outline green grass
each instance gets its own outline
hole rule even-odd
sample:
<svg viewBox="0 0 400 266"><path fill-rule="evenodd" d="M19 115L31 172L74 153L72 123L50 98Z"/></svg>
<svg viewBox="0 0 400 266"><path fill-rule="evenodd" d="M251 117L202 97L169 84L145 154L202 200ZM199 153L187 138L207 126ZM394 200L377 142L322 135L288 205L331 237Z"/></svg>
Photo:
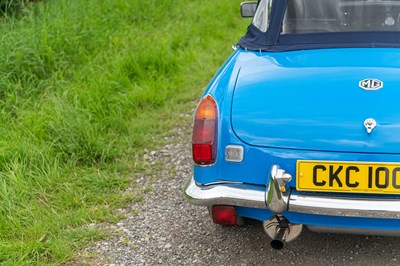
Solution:
<svg viewBox="0 0 400 266"><path fill-rule="evenodd" d="M0 15L3 16L17 16L21 15L21 13L24 7L28 5L33 4L31 3L37 0L0 0Z"/></svg>
<svg viewBox="0 0 400 266"><path fill-rule="evenodd" d="M96 239L103 237L102 233L87 227L89 223L106 221L113 222L120 218L113 215L115 209L141 198L140 191L144 188L138 188L138 194L122 193L137 175L152 170L141 160L144 149L154 149L161 144L165 136L173 132L173 127L191 120L181 121L179 114L191 110L193 104L216 70L231 52L230 47L244 32L248 21L240 20L238 0L173 0L144 1L128 0L58 0L41 2L23 10L23 16L19 18L5 17L0 24L0 148L0 264L59 264L72 258L76 250Z"/></svg>

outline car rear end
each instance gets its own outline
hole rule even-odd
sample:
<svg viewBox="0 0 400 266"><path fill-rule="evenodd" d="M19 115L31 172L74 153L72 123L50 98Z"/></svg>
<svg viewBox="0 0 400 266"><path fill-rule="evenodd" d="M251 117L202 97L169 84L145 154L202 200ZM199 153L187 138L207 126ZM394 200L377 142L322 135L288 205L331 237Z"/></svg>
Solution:
<svg viewBox="0 0 400 266"><path fill-rule="evenodd" d="M245 217L262 221L266 232L273 240L271 244L276 249L282 248L285 242L297 238L304 224L312 231L383 235L400 235L400 112L399 107L400 48L344 47L315 48L313 43L309 48L300 50L276 47L271 50L250 51L242 47L237 49L217 74L205 92L195 112L193 139L194 174L185 185L185 196L191 203L208 207L215 223L233 225ZM350 1L341 1L342 8L348 8Z"/></svg>

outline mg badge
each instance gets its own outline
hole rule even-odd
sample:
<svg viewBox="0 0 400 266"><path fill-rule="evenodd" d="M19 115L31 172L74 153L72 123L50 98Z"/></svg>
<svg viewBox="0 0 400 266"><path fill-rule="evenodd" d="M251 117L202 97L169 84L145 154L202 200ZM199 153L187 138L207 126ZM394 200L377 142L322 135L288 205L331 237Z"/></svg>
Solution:
<svg viewBox="0 0 400 266"><path fill-rule="evenodd" d="M383 88L383 82L377 79L365 79L359 82L359 87L360 87L365 90L378 90L382 88Z"/></svg>
<svg viewBox="0 0 400 266"><path fill-rule="evenodd" d="M376 127L377 123L373 118L369 118L364 121L364 125L366 129L368 134L370 134L375 127Z"/></svg>

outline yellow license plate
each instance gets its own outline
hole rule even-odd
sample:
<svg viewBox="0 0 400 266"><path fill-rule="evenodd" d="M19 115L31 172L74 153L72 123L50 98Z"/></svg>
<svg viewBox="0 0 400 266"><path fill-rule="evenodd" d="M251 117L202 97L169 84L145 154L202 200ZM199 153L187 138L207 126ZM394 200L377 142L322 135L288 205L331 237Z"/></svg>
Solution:
<svg viewBox="0 0 400 266"><path fill-rule="evenodd" d="M316 161L298 160L297 165L296 182L297 190L304 191L335 192L367 193L388 194L400 194L400 163L354 162L344 162Z"/></svg>

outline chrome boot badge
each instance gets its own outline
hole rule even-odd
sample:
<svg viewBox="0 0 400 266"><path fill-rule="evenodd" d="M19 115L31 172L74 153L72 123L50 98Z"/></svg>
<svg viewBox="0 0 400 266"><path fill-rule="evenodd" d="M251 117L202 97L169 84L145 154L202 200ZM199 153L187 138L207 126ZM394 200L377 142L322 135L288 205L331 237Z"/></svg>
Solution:
<svg viewBox="0 0 400 266"><path fill-rule="evenodd" d="M364 121L364 125L366 129L368 134L370 134L375 127L376 127L377 123L373 118L369 118Z"/></svg>
<svg viewBox="0 0 400 266"><path fill-rule="evenodd" d="M364 79L359 82L359 87L360 87L365 90L378 90L382 88L383 88L383 82L377 79Z"/></svg>

